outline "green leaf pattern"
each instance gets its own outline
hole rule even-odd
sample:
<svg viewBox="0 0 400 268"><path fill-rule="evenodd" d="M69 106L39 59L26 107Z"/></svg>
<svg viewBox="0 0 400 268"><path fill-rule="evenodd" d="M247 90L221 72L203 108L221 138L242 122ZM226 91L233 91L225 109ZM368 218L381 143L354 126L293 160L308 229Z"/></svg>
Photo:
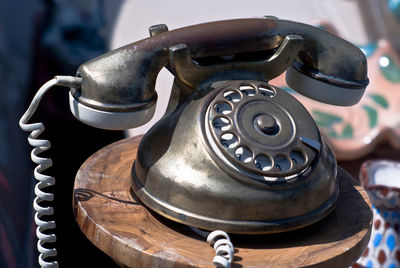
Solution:
<svg viewBox="0 0 400 268"><path fill-rule="evenodd" d="M339 123L343 121L344 120L340 117L336 115L320 111L316 110L315 110L312 112L315 120L319 126L326 128L331 128L335 123Z"/></svg>
<svg viewBox="0 0 400 268"><path fill-rule="evenodd" d="M354 137L354 131L352 126L348 123L344 122L343 118L337 115L331 113L323 112L319 110L313 110L312 114L318 126L322 128L327 136L333 138L346 139L350 139ZM389 109L389 101L383 96L379 94L368 94L368 97L373 101L371 105L363 104L362 107L366 113L368 117L368 126L372 129L378 125L378 112L377 108ZM337 127L335 128L333 126L337 124L344 124L341 132L337 132Z"/></svg>
<svg viewBox="0 0 400 268"><path fill-rule="evenodd" d="M341 138L342 138L346 139L354 137L353 136L353 128L350 124L346 124L342 131Z"/></svg>
<svg viewBox="0 0 400 268"><path fill-rule="evenodd" d="M330 137L335 138L348 139L353 137L353 129L351 125L350 124L346 124L343 129L341 133L337 133L337 132L334 128L334 124L339 124L343 122L343 118L337 115L317 110L313 110L312 113L315 120L319 127L323 128L325 133Z"/></svg>
<svg viewBox="0 0 400 268"><path fill-rule="evenodd" d="M376 109L368 105L363 105L363 108L367 113L369 120L369 127L372 128L376 126L378 122L378 113Z"/></svg>
<svg viewBox="0 0 400 268"><path fill-rule="evenodd" d="M389 108L389 104L385 97L381 96L383 95L375 94L369 94L369 97L378 105L385 109L388 109Z"/></svg>

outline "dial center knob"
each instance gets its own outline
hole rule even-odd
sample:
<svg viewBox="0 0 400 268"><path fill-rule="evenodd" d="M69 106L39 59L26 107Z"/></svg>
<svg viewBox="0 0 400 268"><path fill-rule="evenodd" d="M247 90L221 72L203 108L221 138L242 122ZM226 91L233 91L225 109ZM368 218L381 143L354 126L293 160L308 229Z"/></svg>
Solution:
<svg viewBox="0 0 400 268"><path fill-rule="evenodd" d="M279 131L279 126L276 121L273 117L267 114L260 114L255 117L254 123L256 128L264 134L267 135L276 135Z"/></svg>

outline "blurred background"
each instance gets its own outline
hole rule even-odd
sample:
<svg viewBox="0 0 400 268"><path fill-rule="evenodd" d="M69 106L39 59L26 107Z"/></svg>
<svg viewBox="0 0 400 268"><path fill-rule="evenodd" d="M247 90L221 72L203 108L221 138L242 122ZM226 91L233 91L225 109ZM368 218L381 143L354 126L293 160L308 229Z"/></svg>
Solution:
<svg viewBox="0 0 400 268"><path fill-rule="evenodd" d="M237 0L203 1L187 1L179 0L161 1L85 0L1 0L0 5L0 78L1 86L0 109L0 267L37 267L37 255L32 203L34 196L33 189L36 182L32 175L33 165L30 159L30 149L26 139L28 135L19 129L18 122L33 96L41 85L56 75L74 75L79 65L110 50L147 37L149 25L164 23L171 29L204 22L234 18L261 17L265 15L312 24L333 32L362 48L368 57L368 63L373 66L374 73L369 73L372 96L379 95L375 104L365 104L358 110L340 110L348 115L358 111L369 122L368 126L358 126L343 114L335 114L333 108L325 106L312 114L318 116L320 126L331 141L340 156L342 148L353 148L351 144L360 143L350 153L343 151L342 163L354 176L358 176L359 164L366 159L383 157L395 159L399 141L400 115L395 108L400 102L398 95L400 77L398 55L400 47L400 0L327 0L279 1L265 0L241 1ZM166 70L162 70L155 85L159 96L155 117L145 126L126 132L104 131L85 126L73 118L69 111L67 89L51 90L45 97L31 122L44 122L46 129L43 136L51 141L53 149L43 154L53 159L54 166L46 173L56 177L57 185L49 191L55 192L55 218L57 222L57 248L61 267L84 267L89 266L114 267L114 262L94 247L81 233L75 222L72 210L72 191L75 174L86 158L107 144L127 136L145 133L165 112L173 77ZM275 83L284 87L284 82L278 79ZM385 135L379 135L382 129L386 130ZM308 103L308 108L316 104Z"/></svg>

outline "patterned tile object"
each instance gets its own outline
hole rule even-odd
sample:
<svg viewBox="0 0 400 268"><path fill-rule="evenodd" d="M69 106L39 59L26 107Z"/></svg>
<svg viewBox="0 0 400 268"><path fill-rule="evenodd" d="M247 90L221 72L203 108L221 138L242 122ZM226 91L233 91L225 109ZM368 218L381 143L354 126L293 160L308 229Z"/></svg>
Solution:
<svg viewBox="0 0 400 268"><path fill-rule="evenodd" d="M400 246L398 245L399 241L400 221L400 212L396 211L380 210L373 206L374 218L374 223L370 241L367 248L364 252L362 256L358 261L359 266L353 264L353 267L360 267L360 265L370 268L381 267L387 267L391 268L400 267Z"/></svg>
<svg viewBox="0 0 400 268"><path fill-rule="evenodd" d="M370 198L373 205L373 226L369 243L367 248L357 262L353 267L359 267L378 268L383 267L391 268L400 267L400 197L399 193L400 189L400 163L391 161L379 160L381 161L367 161L361 166L360 179L361 185L365 188Z"/></svg>

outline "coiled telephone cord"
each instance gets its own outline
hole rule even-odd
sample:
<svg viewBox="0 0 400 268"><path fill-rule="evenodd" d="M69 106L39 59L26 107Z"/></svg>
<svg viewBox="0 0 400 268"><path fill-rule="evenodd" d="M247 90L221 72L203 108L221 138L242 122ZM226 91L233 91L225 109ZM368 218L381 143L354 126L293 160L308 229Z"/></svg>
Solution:
<svg viewBox="0 0 400 268"><path fill-rule="evenodd" d="M56 235L53 233L56 226L55 220L49 221L41 220L42 216L49 216L53 215L54 211L53 207L49 206L45 207L41 206L41 202L46 201L53 201L54 194L42 191L45 188L55 185L55 178L41 173L52 166L52 159L40 157L37 155L51 148L51 144L48 140L38 139L39 135L46 129L42 123L27 123L36 111L39 104L45 93L51 88L55 86L62 86L75 88L79 88L82 82L81 78L69 76L57 76L44 84L35 95L30 105L19 121L19 125L24 131L31 132L28 138L29 144L35 148L31 152L31 159L37 166L34 171L34 177L39 181L35 186L36 199L34 199L33 206L35 210L35 222L37 225L36 233L38 240L37 246L39 253L39 265L44 268L58 268L58 261L46 261L47 258L56 256L57 252L55 248L49 248L45 247L44 243L52 243L56 242ZM219 230L210 233L207 237L207 242L214 247L216 254L213 260L213 264L218 267L230 268L233 260L234 252L234 248L229 237L225 232ZM196 228L191 228L204 237L206 233L201 231Z"/></svg>
<svg viewBox="0 0 400 268"><path fill-rule="evenodd" d="M53 215L54 211L52 206L43 207L40 202L54 200L54 195L43 191L44 188L55 185L55 179L54 177L42 174L42 172L52 166L52 160L48 158L38 157L39 154L49 149L52 146L48 140L38 139L38 136L46 129L42 123L34 123L28 124L29 119L33 116L42 98L47 91L54 86L76 87L80 87L81 82L81 78L69 76L56 76L55 78L45 83L38 91L35 95L30 105L27 110L21 118L19 122L20 127L25 131L31 132L28 138L29 144L35 148L31 152L31 159L37 166L34 171L34 176L39 182L36 184L35 189L36 198L34 199L33 206L36 212L35 215L35 222L37 225L36 233L38 240L37 247L40 254L39 257L39 266L46 268L54 268L58 267L58 261L45 261L49 257L54 257L58 254L55 248L49 248L45 247L44 243L54 243L56 240L56 235L46 230L54 230L56 226L55 221L49 221L41 220L42 216L48 216Z"/></svg>
<svg viewBox="0 0 400 268"><path fill-rule="evenodd" d="M193 227L188 227L193 231L199 235L203 237L207 237L207 243L214 248L216 254L213 259L213 264L217 267L230 268L233 261L234 255L234 247L227 233L223 231L219 230L214 231L210 233L206 231L203 231L197 228Z"/></svg>
<svg viewBox="0 0 400 268"><path fill-rule="evenodd" d="M216 253L215 257L213 259L213 264L217 267L219 267L230 268L233 260L234 254L234 248L227 233L223 232L225 231L218 230L210 233L207 237L207 241L214 249Z"/></svg>

